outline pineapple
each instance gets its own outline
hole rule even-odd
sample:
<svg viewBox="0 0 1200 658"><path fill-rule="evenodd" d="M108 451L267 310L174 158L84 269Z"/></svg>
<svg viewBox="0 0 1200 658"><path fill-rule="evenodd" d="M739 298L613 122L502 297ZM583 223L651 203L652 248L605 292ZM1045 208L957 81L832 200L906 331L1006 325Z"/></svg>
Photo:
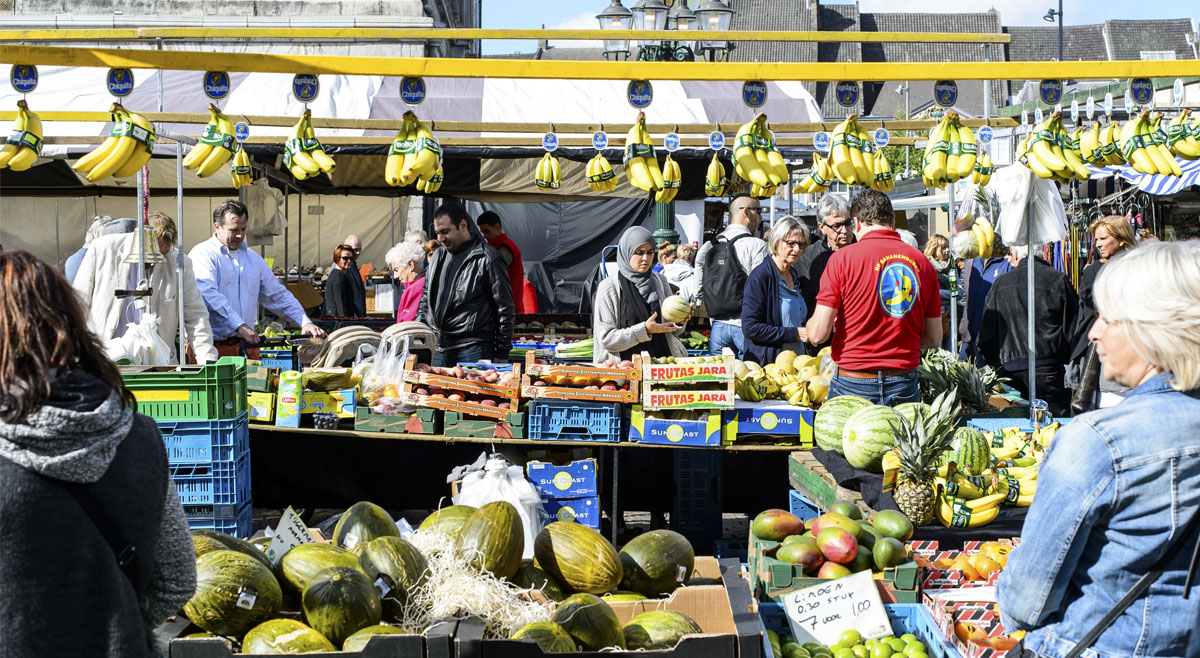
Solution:
<svg viewBox="0 0 1200 658"><path fill-rule="evenodd" d="M934 484L934 478L937 474L939 458L950 446L954 428L954 419L959 409L956 399L957 389L953 388L939 395L934 401L929 412L918 409L914 423L901 416L899 425L896 429L896 451L899 463L899 478L893 494L896 504L915 526L925 525L932 521L938 494Z"/></svg>

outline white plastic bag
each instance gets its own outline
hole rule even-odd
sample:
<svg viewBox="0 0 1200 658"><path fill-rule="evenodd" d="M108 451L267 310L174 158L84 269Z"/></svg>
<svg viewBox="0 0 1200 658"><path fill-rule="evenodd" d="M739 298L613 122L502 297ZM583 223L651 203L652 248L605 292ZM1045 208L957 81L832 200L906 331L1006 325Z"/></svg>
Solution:
<svg viewBox="0 0 1200 658"><path fill-rule="evenodd" d="M124 359L135 365L146 366L165 366L171 363L173 352L172 347L163 340L157 329L160 321L155 313L143 312L139 323L129 323L123 336L110 339L105 343L105 351L109 358L115 362Z"/></svg>
<svg viewBox="0 0 1200 658"><path fill-rule="evenodd" d="M483 471L472 472L464 476L459 494L453 498L454 505L469 505L477 508L490 502L506 501L515 507L522 522L524 530L524 544L523 559L533 559L533 541L546 522L548 515L543 508L540 493L525 477L523 470L519 467L510 465L504 458L494 455L488 459Z"/></svg>
<svg viewBox="0 0 1200 658"><path fill-rule="evenodd" d="M998 230L1006 245L1044 244L1065 238L1067 221L1065 210L1058 187L1053 182L1036 177L1026 166L1017 164L999 169L993 176L989 187L995 191L1001 207ZM1033 235L1028 235L1028 212L1033 209Z"/></svg>

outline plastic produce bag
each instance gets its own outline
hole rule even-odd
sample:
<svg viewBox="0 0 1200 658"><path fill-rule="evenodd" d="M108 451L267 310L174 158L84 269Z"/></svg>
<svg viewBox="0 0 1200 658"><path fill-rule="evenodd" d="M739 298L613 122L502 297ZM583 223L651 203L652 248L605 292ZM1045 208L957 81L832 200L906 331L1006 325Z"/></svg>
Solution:
<svg viewBox="0 0 1200 658"><path fill-rule="evenodd" d="M109 358L115 362L124 360L133 365L148 366L162 366L171 364L173 348L163 340L157 329L160 321L155 313L143 312L139 323L129 323L123 336L110 339L105 342L105 351Z"/></svg>
<svg viewBox="0 0 1200 658"><path fill-rule="evenodd" d="M1065 210L1057 185L1051 181L1039 178L1023 165L1013 165L999 169L994 175L989 186L995 192L1001 208L997 230L1007 245L1043 244L1060 240L1065 237L1067 221ZM1028 235L1027 215L1031 208L1034 214L1033 235Z"/></svg>
<svg viewBox="0 0 1200 658"><path fill-rule="evenodd" d="M533 559L533 541L548 519L548 514L544 511L539 491L525 477L521 467L511 465L502 457L493 454L487 461L483 471L472 472L464 476L459 494L453 498L454 505L469 505L477 508L490 502L506 501L515 507L522 522L524 530L524 544L523 559Z"/></svg>
<svg viewBox="0 0 1200 658"><path fill-rule="evenodd" d="M409 354L407 338L397 341L383 337L373 359L370 369L365 375L361 385L364 398L368 400L372 410L383 415L394 415L413 412L416 408L405 405L401 391L405 377L405 368Z"/></svg>

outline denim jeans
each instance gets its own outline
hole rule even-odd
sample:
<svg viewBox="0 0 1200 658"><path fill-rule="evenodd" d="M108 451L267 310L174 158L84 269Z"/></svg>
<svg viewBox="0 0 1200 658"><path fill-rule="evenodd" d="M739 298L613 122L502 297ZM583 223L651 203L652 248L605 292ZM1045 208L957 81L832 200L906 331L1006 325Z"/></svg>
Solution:
<svg viewBox="0 0 1200 658"><path fill-rule="evenodd" d="M709 355L722 355L722 348L729 347L738 359L742 359L744 339L741 326L719 321L713 321L710 342Z"/></svg>
<svg viewBox="0 0 1200 658"><path fill-rule="evenodd" d="M492 359L494 354L494 346L488 343L476 343L446 350L438 348L434 354L432 366L439 367L452 367L461 362L475 362L486 359Z"/></svg>
<svg viewBox="0 0 1200 658"><path fill-rule="evenodd" d="M862 397L878 405L891 406L906 402L921 402L917 375L914 371L908 374L877 379L859 379L835 375L831 382L828 394L829 398L849 394Z"/></svg>

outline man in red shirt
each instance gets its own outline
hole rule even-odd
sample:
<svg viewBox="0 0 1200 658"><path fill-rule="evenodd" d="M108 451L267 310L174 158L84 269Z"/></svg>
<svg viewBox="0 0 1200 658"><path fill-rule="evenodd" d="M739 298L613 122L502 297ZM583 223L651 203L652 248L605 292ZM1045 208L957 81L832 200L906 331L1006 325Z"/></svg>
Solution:
<svg viewBox="0 0 1200 658"><path fill-rule="evenodd" d="M922 349L938 347L942 341L941 306L936 270L923 253L903 243L894 228L894 215L888 196L869 189L855 197L850 209L857 242L833 253L822 276L816 310L806 326L807 340L817 345L833 334L832 358L839 366L830 386L829 397L853 393L882 406L921 401L916 372Z"/></svg>
<svg viewBox="0 0 1200 658"><path fill-rule="evenodd" d="M524 307L523 299L524 295L524 270L520 248L502 231L500 215L490 210L482 213L477 220L477 224L483 236L490 246L496 249L507 266L511 285L514 295L515 314L527 313Z"/></svg>

